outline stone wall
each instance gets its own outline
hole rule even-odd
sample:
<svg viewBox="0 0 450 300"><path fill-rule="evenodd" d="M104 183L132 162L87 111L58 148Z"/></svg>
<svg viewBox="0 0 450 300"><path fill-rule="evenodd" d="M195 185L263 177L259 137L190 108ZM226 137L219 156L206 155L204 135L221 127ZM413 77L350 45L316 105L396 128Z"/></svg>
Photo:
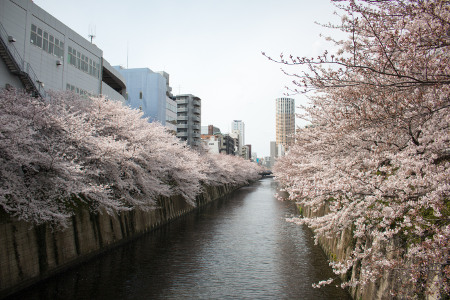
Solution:
<svg viewBox="0 0 450 300"><path fill-rule="evenodd" d="M10 221L4 216L0 216L0 299L8 295L88 259L106 250L131 240L151 230L195 209L184 201L179 195L169 198L161 198L157 209L146 212L137 210L110 215L106 213L93 213L81 208L72 218L68 227L63 230L55 230L47 225L34 226L22 221ZM228 185L214 187L205 187L204 192L196 197L197 206L202 206L233 191L239 187Z"/></svg>
<svg viewBox="0 0 450 300"><path fill-rule="evenodd" d="M406 282L402 282L402 278L392 272L385 271L381 278L367 285L363 288L351 288L349 291L353 299L362 300L405 299L403 298L414 299L422 299L429 300L448 299L441 296L439 290L428 290L423 296L414 295ZM344 260L350 256L355 241L350 228L342 232L341 236L331 239L329 238L319 237L318 241L320 246L327 255L330 261L337 260ZM301 214L306 217L318 217L323 216L330 211L325 205L319 209L314 211L309 207L300 207ZM360 278L360 268L353 268L350 273L340 276L343 281L350 279L357 280ZM407 296L395 297L390 295L390 290L396 291L400 291ZM387 254L389 258L393 258L393 252ZM395 243L395 239L390 242ZM401 247L397 243L396 247ZM405 261L405 266L409 263ZM432 280L438 280L436 277ZM389 245L394 246L394 244Z"/></svg>

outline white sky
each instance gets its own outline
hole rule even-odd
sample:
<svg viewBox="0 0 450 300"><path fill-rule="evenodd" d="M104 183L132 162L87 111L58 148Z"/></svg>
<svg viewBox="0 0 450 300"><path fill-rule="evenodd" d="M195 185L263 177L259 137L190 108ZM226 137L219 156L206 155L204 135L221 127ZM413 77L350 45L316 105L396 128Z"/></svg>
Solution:
<svg viewBox="0 0 450 300"><path fill-rule="evenodd" d="M245 141L259 157L270 156L270 141L275 140L275 98L281 97L292 80L280 71L280 65L267 60L261 52L277 57L281 53L299 56L316 56L331 46L318 34L327 33L326 29L314 23L336 22L335 9L330 0L125 0L82 0L72 1L50 0L33 0L36 4L87 39L90 28L95 28L95 44L101 49L106 60L112 65L127 66L127 47L129 69L147 67L154 71L165 71L170 74L170 83L174 94L185 93L194 94L202 99L202 125L213 125L220 128L223 133L229 132L232 120L242 120L246 125ZM293 96L297 104L307 101L303 95Z"/></svg>

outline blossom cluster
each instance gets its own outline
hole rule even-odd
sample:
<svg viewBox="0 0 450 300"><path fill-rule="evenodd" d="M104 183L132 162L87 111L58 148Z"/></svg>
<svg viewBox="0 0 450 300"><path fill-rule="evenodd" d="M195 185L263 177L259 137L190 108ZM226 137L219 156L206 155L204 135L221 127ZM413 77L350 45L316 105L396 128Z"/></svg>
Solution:
<svg viewBox="0 0 450 300"><path fill-rule="evenodd" d="M64 226L79 207L86 207L93 211L105 210L109 213L135 209L148 210L156 208L158 198L180 195L191 205L195 205L196 196L202 191L203 186L229 184L242 185L258 178L259 167L255 164L238 157L200 153L191 149L158 123L150 123L142 117L142 113L101 97L83 97L70 93L53 93L48 100L36 99L21 91L2 89L0 93L0 212L14 218L37 224L47 222Z"/></svg>
<svg viewBox="0 0 450 300"><path fill-rule="evenodd" d="M335 27L349 34L348 40L335 42L339 50L332 56L327 52L317 58L282 57L277 61L287 68L306 68L300 73L290 74L296 78L293 91L317 91L310 99L310 104L303 107L304 113L301 117L311 122L311 126L297 131L295 143L287 155L278 161L274 171L276 178L288 192L291 199L315 211L326 209L326 215L315 217L306 217L300 221L315 229L316 238L337 238L346 230L351 230L353 240L351 256L331 263L337 275L350 274L357 269L359 275L350 277L342 286L362 287L388 274L397 280L392 294L406 293L444 295L450 294L450 182L450 66L450 7L447 1L434 0L426 1L351 1L337 1L343 13L342 24Z"/></svg>

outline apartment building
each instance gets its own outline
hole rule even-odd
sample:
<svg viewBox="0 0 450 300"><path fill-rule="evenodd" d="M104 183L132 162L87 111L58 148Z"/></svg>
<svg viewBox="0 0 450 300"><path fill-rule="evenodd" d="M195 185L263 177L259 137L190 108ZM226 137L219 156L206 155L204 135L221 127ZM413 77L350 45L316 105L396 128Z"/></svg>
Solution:
<svg viewBox="0 0 450 300"><path fill-rule="evenodd" d="M175 97L177 105L177 137L178 137L192 147L199 147L201 144L201 99L191 94L182 94Z"/></svg>

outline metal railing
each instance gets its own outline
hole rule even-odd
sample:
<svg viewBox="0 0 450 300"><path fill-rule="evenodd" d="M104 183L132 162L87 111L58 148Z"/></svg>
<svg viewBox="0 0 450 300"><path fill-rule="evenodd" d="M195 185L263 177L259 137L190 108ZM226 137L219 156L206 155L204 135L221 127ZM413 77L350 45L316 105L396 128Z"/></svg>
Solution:
<svg viewBox="0 0 450 300"><path fill-rule="evenodd" d="M0 22L0 35L1 41L4 47L7 54L12 60L17 69L18 75L26 76L28 80L31 84L34 90L38 93L40 97L45 98L47 97L45 90L42 85L31 66L31 65L24 60L14 45L9 40L9 36L6 31L2 24Z"/></svg>
<svg viewBox="0 0 450 300"><path fill-rule="evenodd" d="M188 104L189 102L189 100L187 99L182 98L177 100L176 99L177 104Z"/></svg>
<svg viewBox="0 0 450 300"><path fill-rule="evenodd" d="M14 61L18 69L18 71L23 71L24 69L24 61L17 50L14 45L12 45L9 41L9 36L6 31L2 24L0 22L0 36L2 40L2 44L4 45L6 50L10 56Z"/></svg>
<svg viewBox="0 0 450 300"><path fill-rule="evenodd" d="M45 99L47 96L47 94L43 86L43 82L39 81L34 71L29 63L26 63L27 67L26 72L27 73L29 78L32 82L34 87L41 97Z"/></svg>

